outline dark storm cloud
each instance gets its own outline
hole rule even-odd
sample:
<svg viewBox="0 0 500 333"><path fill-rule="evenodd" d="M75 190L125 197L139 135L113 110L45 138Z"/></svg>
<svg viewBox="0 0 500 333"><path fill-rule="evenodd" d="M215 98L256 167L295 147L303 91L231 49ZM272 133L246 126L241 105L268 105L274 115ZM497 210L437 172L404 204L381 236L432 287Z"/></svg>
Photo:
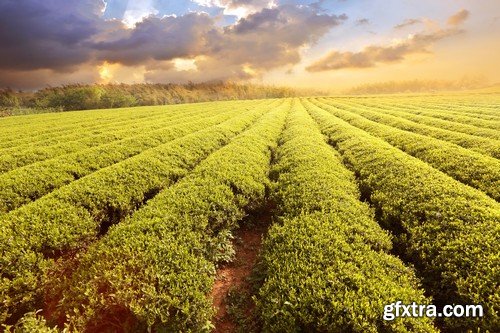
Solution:
<svg viewBox="0 0 500 333"><path fill-rule="evenodd" d="M251 15L247 18L243 18L234 26L232 28L233 31L239 34L250 33L258 29L262 30L263 29L274 28L282 24L286 23L287 15L282 13L282 9L277 8L271 9L265 8L261 11Z"/></svg>
<svg viewBox="0 0 500 333"><path fill-rule="evenodd" d="M200 54L206 51L207 47L207 38L214 29L214 21L207 14L189 13L179 17L174 16L159 18L160 17L151 16L138 23L134 29L119 31L109 38L112 40L105 40L95 44L94 47L99 52L98 59L110 62L120 63L126 65L137 65L149 60L169 60L180 57L192 57Z"/></svg>
<svg viewBox="0 0 500 333"><path fill-rule="evenodd" d="M337 16L318 13L315 9L305 6L300 7L289 5L284 5L269 9L267 8L240 20L233 26L225 29L216 44L216 49L212 51L223 56L222 59L230 59L234 62L251 64L255 69L268 69L289 64L294 64L300 61L300 50L302 46L313 44L333 27L338 25L348 17L344 15Z"/></svg>
<svg viewBox="0 0 500 333"><path fill-rule="evenodd" d="M75 71L70 73L64 72L55 72L48 69L44 69L24 71L13 71L0 69L0 87L4 87L17 88L27 90L35 90L44 87L51 86L55 86L74 83L93 83L99 80L99 74L88 66L79 66Z"/></svg>
<svg viewBox="0 0 500 333"><path fill-rule="evenodd" d="M313 43L330 29L346 19L345 15L340 16L320 14L311 7L284 5L271 8L265 8L240 20L235 24L224 29L218 28L212 18L206 14L191 13L178 17L150 17L137 24L134 29L118 32L108 40L97 43L94 47L99 51L99 59L126 65L137 65L149 60L163 61L178 58L193 58L201 55L212 58L211 65L224 67L229 64L244 65L251 65L255 68L267 69L291 63L296 63L300 60L299 49L304 45Z"/></svg>
<svg viewBox="0 0 500 333"><path fill-rule="evenodd" d="M281 40L283 36L287 42L291 42L295 44L301 44L310 39L314 39L319 35L323 34L332 27L338 25L342 21L348 19L346 15L337 16L333 15L321 14L316 10L311 7L304 6L300 7L289 5L282 5L271 9L265 8L258 12L240 20L233 26L228 29L238 34L245 34L250 33L271 35L275 38Z"/></svg>
<svg viewBox="0 0 500 333"><path fill-rule="evenodd" d="M175 67L168 63L177 57L195 59L199 70L198 76L208 80L222 78L249 78L261 75L264 71L279 67L298 63L301 59L300 50L304 46L313 44L333 27L342 23L348 17L326 14L312 6L275 5L268 9L269 1L249 0L228 1L229 5L263 7L225 28L220 27L214 18L205 13L188 13L181 16L148 16L129 30L120 20L106 20L103 16L104 2L100 0L48 0L44 1L26 0L5 0L0 2L0 71L7 73L17 88L23 85L21 81L30 81L30 73L40 70L33 77L40 80L39 85L44 87L49 81L50 72L73 73L75 78L82 78L77 72L83 68L96 71L96 67L104 62L121 64L127 66L146 66L146 78L152 77L159 79L162 73L175 71ZM32 81L24 86L33 86ZM179 77L187 73L182 73L174 77Z"/></svg>
<svg viewBox="0 0 500 333"><path fill-rule="evenodd" d="M313 44L322 36L333 27L342 23L347 18L344 14L339 16L322 14L312 7L302 6L283 5L272 8L267 8L241 19L235 24L224 29L213 29L206 34L207 41L203 59L195 60L199 71L187 72L177 72L170 70L147 72L146 80L153 82L164 82L172 79L184 82L189 80L196 81L202 81L216 79L238 79L242 80L260 76L268 70L297 63L301 60L300 51L303 46Z"/></svg>
<svg viewBox="0 0 500 333"><path fill-rule="evenodd" d="M330 29L346 19L344 15L339 16L320 14L316 9L305 6L298 7L289 5L285 5L272 8L267 8L243 18L233 25L221 30L211 30L207 35L207 47L203 58L195 60L199 71L179 72L170 69L147 72L146 80L153 82L163 82L173 80L182 82L231 79L243 80L259 76L271 69L283 66L296 64L301 60L300 53L300 48L306 45L313 44Z"/></svg>
<svg viewBox="0 0 500 333"><path fill-rule="evenodd" d="M47 0L43 1L23 0L2 0L0 4L0 68L26 70L48 68L55 70L66 70L70 67L80 64L89 60L91 56L91 49L88 45L89 40L98 33L103 23L99 18L99 14L104 5L102 1L94 0Z"/></svg>

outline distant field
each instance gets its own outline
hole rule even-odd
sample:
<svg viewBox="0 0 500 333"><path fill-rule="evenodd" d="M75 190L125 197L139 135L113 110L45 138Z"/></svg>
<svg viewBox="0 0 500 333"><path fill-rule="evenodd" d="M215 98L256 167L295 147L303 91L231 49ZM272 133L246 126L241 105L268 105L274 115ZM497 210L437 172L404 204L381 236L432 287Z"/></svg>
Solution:
<svg viewBox="0 0 500 333"><path fill-rule="evenodd" d="M234 259L234 238L239 227L265 218L268 228L258 252L249 298L254 295L251 318L236 320L243 330L273 332L423 332L500 331L500 93L442 94L438 95L331 97L248 100L14 116L0 119L0 323L29 331L45 329L96 332L187 332L222 331L217 323L212 290L221 279L219 269ZM482 318L401 318L391 321L383 321L384 305L400 300L405 304L482 304L486 315Z"/></svg>

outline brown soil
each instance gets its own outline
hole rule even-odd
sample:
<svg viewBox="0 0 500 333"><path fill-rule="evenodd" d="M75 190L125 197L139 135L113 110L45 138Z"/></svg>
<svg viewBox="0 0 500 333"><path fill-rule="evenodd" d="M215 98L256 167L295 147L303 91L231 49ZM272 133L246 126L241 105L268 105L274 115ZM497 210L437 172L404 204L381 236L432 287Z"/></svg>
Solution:
<svg viewBox="0 0 500 333"><path fill-rule="evenodd" d="M216 280L212 292L213 304L217 312L214 321L215 326L214 333L233 333L238 331L238 325L235 320L227 311L227 295L230 290L236 290L242 292L251 292L251 286L248 279L252 272L256 263L261 244L262 238L266 232L270 221L270 216L259 216L256 221L250 225L243 224L243 226L235 232L235 240L232 242L235 250L235 259L230 263L224 265L217 270ZM253 302L248 300L247 309L242 309L247 316L251 316L253 309Z"/></svg>

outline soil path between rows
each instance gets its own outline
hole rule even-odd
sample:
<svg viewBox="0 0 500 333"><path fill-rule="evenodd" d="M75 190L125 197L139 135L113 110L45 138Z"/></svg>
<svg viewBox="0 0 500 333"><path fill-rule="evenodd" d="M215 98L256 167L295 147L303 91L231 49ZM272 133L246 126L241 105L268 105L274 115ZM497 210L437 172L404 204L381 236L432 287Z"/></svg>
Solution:
<svg viewBox="0 0 500 333"><path fill-rule="evenodd" d="M233 244L235 251L235 259L230 263L222 265L217 271L215 284L212 292L213 304L216 309L216 315L214 319L215 328L213 333L233 333L239 331L238 324L227 311L228 301L228 291L233 290L240 292L244 292L251 293L251 285L249 279L256 264L263 237L267 232L271 218L269 214L256 217L252 223L244 223L235 233L235 238ZM252 301L248 299L246 309L240 309L250 317L252 315L254 306Z"/></svg>

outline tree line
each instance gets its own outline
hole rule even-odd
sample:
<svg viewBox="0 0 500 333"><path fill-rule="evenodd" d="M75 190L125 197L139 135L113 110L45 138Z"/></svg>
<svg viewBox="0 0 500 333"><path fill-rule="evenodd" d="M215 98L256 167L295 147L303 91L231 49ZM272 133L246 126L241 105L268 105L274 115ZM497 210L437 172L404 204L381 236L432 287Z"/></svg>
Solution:
<svg viewBox="0 0 500 333"><path fill-rule="evenodd" d="M227 82L210 82L208 83L167 84L76 84L44 88L37 91L15 91L9 88L0 89L0 115L4 116L30 113L53 112L72 110L81 110L156 105L161 105L226 100L277 98L305 95L310 92L299 91L292 88Z"/></svg>

